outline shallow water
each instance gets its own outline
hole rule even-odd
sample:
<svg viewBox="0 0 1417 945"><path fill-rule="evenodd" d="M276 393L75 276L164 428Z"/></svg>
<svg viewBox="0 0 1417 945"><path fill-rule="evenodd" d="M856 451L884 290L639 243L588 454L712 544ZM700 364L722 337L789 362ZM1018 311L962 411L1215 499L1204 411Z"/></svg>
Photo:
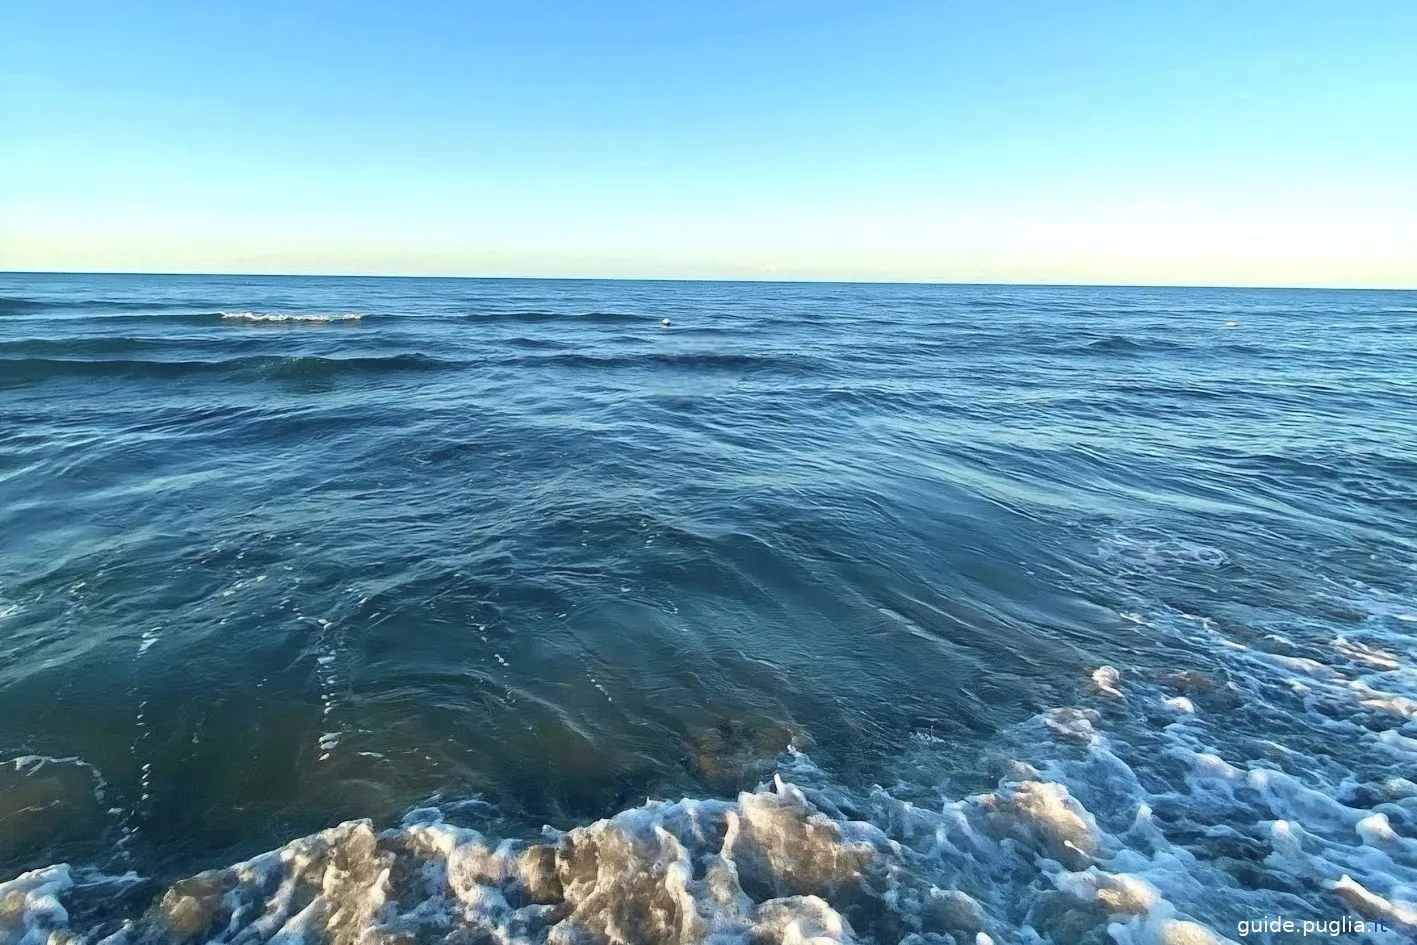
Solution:
<svg viewBox="0 0 1417 945"><path fill-rule="evenodd" d="M1405 942L1417 923L1417 292L20 275L0 277L0 944L62 936L254 941L297 932L310 940L792 941L825 940L1003 942L1291 941L1284 933L1241 935L1241 921L1366 919L1348 941Z"/></svg>

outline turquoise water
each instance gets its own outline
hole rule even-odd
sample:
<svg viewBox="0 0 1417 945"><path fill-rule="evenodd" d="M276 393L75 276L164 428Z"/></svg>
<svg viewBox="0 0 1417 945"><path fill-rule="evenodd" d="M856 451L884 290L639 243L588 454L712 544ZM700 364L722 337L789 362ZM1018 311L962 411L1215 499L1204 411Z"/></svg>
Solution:
<svg viewBox="0 0 1417 945"><path fill-rule="evenodd" d="M792 936L891 942L1178 941L1186 933L1280 942L1284 934L1240 935L1238 923L1270 915L1317 922L1357 913L1373 924L1347 940L1404 941L1417 919L1417 293L1327 291L4 274L0 294L0 943L30 935L252 941L297 934L307 940L792 941Z"/></svg>

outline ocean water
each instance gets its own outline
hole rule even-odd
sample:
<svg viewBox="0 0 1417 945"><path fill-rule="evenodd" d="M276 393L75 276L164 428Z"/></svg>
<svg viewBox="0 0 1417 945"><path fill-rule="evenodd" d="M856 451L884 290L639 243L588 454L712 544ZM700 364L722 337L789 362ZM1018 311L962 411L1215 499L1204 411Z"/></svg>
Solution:
<svg viewBox="0 0 1417 945"><path fill-rule="evenodd" d="M1172 943L1301 941L1272 922L1323 923L1344 942L1412 942L1417 921L1417 293L1261 290L0 274L0 945L173 942L494 943Z"/></svg>

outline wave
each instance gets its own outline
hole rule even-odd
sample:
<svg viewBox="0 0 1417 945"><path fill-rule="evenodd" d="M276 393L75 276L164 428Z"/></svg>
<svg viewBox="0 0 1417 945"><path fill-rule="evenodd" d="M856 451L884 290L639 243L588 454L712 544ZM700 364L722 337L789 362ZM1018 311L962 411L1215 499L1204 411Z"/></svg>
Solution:
<svg viewBox="0 0 1417 945"><path fill-rule="evenodd" d="M280 312L260 313L259 312L218 312L220 319L250 322L260 324L317 324L321 325L361 321L365 316L361 313L286 313Z"/></svg>
<svg viewBox="0 0 1417 945"><path fill-rule="evenodd" d="M572 343L551 338L526 336L503 339L500 343L513 347L540 350L563 350L573 347Z"/></svg>
<svg viewBox="0 0 1417 945"><path fill-rule="evenodd" d="M1192 350L1192 346L1178 342L1153 338L1138 338L1122 335L1114 335L1071 346L1067 349L1074 352L1100 354L1138 354L1148 352L1175 351Z"/></svg>
<svg viewBox="0 0 1417 945"><path fill-rule="evenodd" d="M31 337L0 341L0 362L6 363L34 358L46 358L52 354L63 360L96 360L123 354L172 351L175 342L164 339L116 336L81 337L49 338ZM205 347L216 348L221 346L215 343L208 343Z"/></svg>
<svg viewBox="0 0 1417 945"><path fill-rule="evenodd" d="M157 312L194 307L192 302L171 302L123 299L83 298L59 300L48 300L19 297L0 297L0 316L50 311L102 311L125 312Z"/></svg>
<svg viewBox="0 0 1417 945"><path fill-rule="evenodd" d="M152 325L223 326L227 327L250 326L357 324L370 317L368 312L309 312L194 310L189 306L173 306L164 310L157 309L140 313L111 314L98 316L104 325Z"/></svg>
<svg viewBox="0 0 1417 945"><path fill-rule="evenodd" d="M658 328L659 316L597 311L578 313L532 311L450 314L436 313L409 315L355 311L326 312L235 309L197 303L143 303L95 300L56 303L16 298L0 298L0 314L22 314L52 310L94 311L108 322L120 323L126 320L142 323L205 324L301 324L320 325L342 323L358 323L368 319L410 319L440 321L457 321L480 324L531 324L644 325Z"/></svg>
<svg viewBox="0 0 1417 945"><path fill-rule="evenodd" d="M485 831L498 820L481 802L416 808L389 830L359 819L301 838L271 852L136 896L137 877L101 877L56 864L0 884L6 918L24 941L69 940L124 945L153 941L368 941L606 943L907 943L1114 942L1118 945L1215 945L1247 937L1276 915L1325 935L1341 917L1355 941L1396 945L1417 933L1417 729L1417 604L1399 595L1355 587L1346 599L1350 625L1306 646L1274 632L1245 643L1206 617L1161 608L1119 616L1122 623L1195 646L1196 665L1144 668L1098 667L1074 705L1050 709L1002 736L993 786L962 797L929 780L861 790L840 785L802 753L789 748L770 781L735 798L655 800L565 832L545 827L539 840L501 839ZM1114 551L1162 568L1172 558L1213 565L1218 557L1205 549L1126 543ZM906 769L927 771L948 746L921 732Z"/></svg>
<svg viewBox="0 0 1417 945"><path fill-rule="evenodd" d="M1230 563L1229 556L1219 548L1167 535L1158 531L1138 531L1133 533L1119 532L1102 541L1097 550L1097 558L1122 571L1141 569L1155 573L1170 573L1180 568L1195 567L1215 570Z"/></svg>
<svg viewBox="0 0 1417 945"><path fill-rule="evenodd" d="M298 357L254 356L212 360L63 359L55 358L0 359L0 387L70 378L162 379L200 375L251 375L273 379L300 379L415 371L437 371L457 367L460 363L420 354L403 354L388 356L343 357L339 358L311 356Z"/></svg>
<svg viewBox="0 0 1417 945"><path fill-rule="evenodd" d="M626 312L596 311L578 313L535 310L521 311L471 313L459 316L462 320L481 323L509 322L514 323L548 323L639 324L657 325L660 315L638 315Z"/></svg>
<svg viewBox="0 0 1417 945"><path fill-rule="evenodd" d="M552 355L520 357L509 359L504 363L515 366L602 369L642 368L653 369L669 369L693 371L733 371L774 370L807 373L819 368L818 362L806 357L706 352L694 353L654 352L635 354L599 354L571 353Z"/></svg>
<svg viewBox="0 0 1417 945"><path fill-rule="evenodd" d="M415 371L434 371L466 367L470 362L414 353L380 356L344 357L255 355L222 358L155 359L101 356L171 347L133 339L105 340L94 347L95 357L0 356L0 388L65 378L161 379L199 375L251 375L264 378L291 379ZM508 357L499 362L507 366L597 369L643 369L712 372L719 371L741 372L771 370L806 373L818 367L811 359L727 353L649 353L633 355L597 355L574 353L549 353ZM554 350L554 345L518 345L533 350Z"/></svg>
<svg viewBox="0 0 1417 945"><path fill-rule="evenodd" d="M1151 348L1151 345L1125 336L1112 336L1107 338L1095 340L1078 346L1074 350L1096 353L1136 353L1145 351Z"/></svg>
<svg viewBox="0 0 1417 945"><path fill-rule="evenodd" d="M0 343L0 388L67 378L161 379L203 375L248 375L262 378L289 379L416 371L437 371L469 366L476 361L442 358L419 353L343 357L260 355L197 357L175 357L174 342L122 337L54 342L19 341ZM746 372L764 370L807 373L817 370L817 363L808 358L725 353L696 353L590 354L558 351L562 346L551 340L519 339L514 345L529 352L492 361L506 366L612 370L625 369L666 370L693 372ZM191 354L206 353L211 346L189 342L183 342ZM143 357L149 353L168 357Z"/></svg>
<svg viewBox="0 0 1417 945"><path fill-rule="evenodd" d="M1153 338L1138 338L1122 335L1114 335L1090 341L1066 345L1061 350L1069 353L1122 356L1155 353L1172 353L1210 355L1216 353L1244 355L1261 355L1272 353L1272 349L1251 343L1223 342L1196 344Z"/></svg>
<svg viewBox="0 0 1417 945"><path fill-rule="evenodd" d="M53 303L48 303L36 300L21 298L0 296L0 316L23 314L36 311L41 311L48 307L52 307Z"/></svg>

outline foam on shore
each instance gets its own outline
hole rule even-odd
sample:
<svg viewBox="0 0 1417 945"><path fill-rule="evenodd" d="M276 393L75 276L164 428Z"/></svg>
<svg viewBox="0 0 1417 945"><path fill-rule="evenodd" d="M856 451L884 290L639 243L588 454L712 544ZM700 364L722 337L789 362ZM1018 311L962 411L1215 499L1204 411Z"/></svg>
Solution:
<svg viewBox="0 0 1417 945"><path fill-rule="evenodd" d="M1196 945L1234 940L1238 922L1276 915L1318 922L1354 915L1364 924L1356 940L1395 944L1417 933L1417 795L1417 727L1409 706L1417 690L1410 637L1399 631L1401 615L1374 613L1364 638L1336 637L1325 660L1222 646L1232 679L1197 672L1139 673L1100 667L1078 706L1051 709L1009 735L1011 757L993 791L920 804L919 785L860 793L843 788L801 753L788 752L771 782L735 798L655 801L564 833L547 828L540 842L502 840L453 823L437 808L412 810L399 827L380 831L366 821L347 822L255 858L178 882L125 919L76 922L70 915L101 915L92 899L112 893L102 882L81 883L61 864L0 884L0 941L7 945L219 941L401 942L828 943L862 940L930 945L1030 942ZM1285 745L1271 732L1235 728L1254 713L1288 712L1298 738ZM1289 706L1272 701L1274 690L1299 695Z"/></svg>

